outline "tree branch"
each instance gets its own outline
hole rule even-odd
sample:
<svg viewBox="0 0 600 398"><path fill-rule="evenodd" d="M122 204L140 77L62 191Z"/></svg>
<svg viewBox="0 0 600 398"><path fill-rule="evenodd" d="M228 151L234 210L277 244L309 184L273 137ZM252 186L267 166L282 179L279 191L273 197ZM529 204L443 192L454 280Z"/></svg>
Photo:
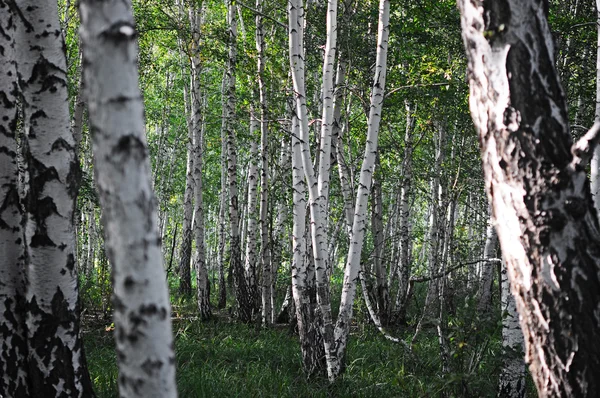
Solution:
<svg viewBox="0 0 600 398"><path fill-rule="evenodd" d="M502 260L498 258L490 258L488 259L482 259L458 264L448 269L444 272L436 274L430 276L420 277L411 277L410 282L414 283L427 282L434 279L440 278L466 265L476 264L483 261L490 262L499 262Z"/></svg>
<svg viewBox="0 0 600 398"><path fill-rule="evenodd" d="M247 5L237 0L237 4L267 19L268 19L287 30L288 26L285 24L279 21L274 18L267 15L254 8Z"/></svg>
<svg viewBox="0 0 600 398"><path fill-rule="evenodd" d="M573 167L585 167L591 158L595 148L600 141L600 120L596 120L594 124L583 137L582 137L572 146L571 151L573 155L573 159L571 163Z"/></svg>

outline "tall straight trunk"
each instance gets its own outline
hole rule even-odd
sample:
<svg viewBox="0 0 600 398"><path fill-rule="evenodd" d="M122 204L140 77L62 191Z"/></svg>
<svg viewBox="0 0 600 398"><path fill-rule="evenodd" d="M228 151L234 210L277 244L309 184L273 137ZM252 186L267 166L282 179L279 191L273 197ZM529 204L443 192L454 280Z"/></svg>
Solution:
<svg viewBox="0 0 600 398"><path fill-rule="evenodd" d="M219 214L218 223L219 227L218 234L218 252L219 282L219 293L218 308L221 309L225 308L227 300L227 284L225 283L226 243L226 218L228 189L227 182L227 145L225 125L226 121L225 114L225 97L226 75L224 75L223 79L222 92L223 102L221 137L221 151L220 160L221 174L219 202ZM228 272L231 274L231 267ZM233 282L229 279L229 283Z"/></svg>
<svg viewBox="0 0 600 398"><path fill-rule="evenodd" d="M594 149L594 153L591 162L591 191L594 201L594 205L597 215L600 220L600 146L596 146ZM596 0L596 11L597 33L597 43L596 66L596 86L595 109L595 120L600 121L600 0Z"/></svg>
<svg viewBox="0 0 600 398"><path fill-rule="evenodd" d="M383 210L383 195L380 181L374 178L372 183L371 208L371 226L373 241L373 269L375 276L375 301L377 309L377 313L383 325L387 325L389 320L389 312L390 300L386 275L385 265L382 258L384 250ZM377 156L376 167L379 165L379 156Z"/></svg>
<svg viewBox="0 0 600 398"><path fill-rule="evenodd" d="M459 4L463 36L468 61L471 112L480 140L486 189L520 319L526 345L526 360L540 397L563 397L600 396L600 379L596 376L600 365L600 347L598 343L600 296L598 266L600 262L600 233L585 167L600 136L600 124L596 122L591 131L573 146L571 139L565 97L555 69L553 41L547 18L548 2L537 0L507 0L499 7L489 2L460 0Z"/></svg>
<svg viewBox="0 0 600 398"><path fill-rule="evenodd" d="M192 221L194 206L193 207L194 185L193 166L194 160L194 150L193 145L194 133L193 129L189 125L186 149L187 149L186 170L186 179L183 202L183 214L182 237L179 256L180 260L179 267L179 293L183 295L191 295L191 274L190 269L192 245Z"/></svg>
<svg viewBox="0 0 600 398"><path fill-rule="evenodd" d="M323 198L319 193L319 182L315 176L309 145L309 132L306 101L304 51L304 8L302 0L292 0L288 2L289 28L289 40L290 62L295 98L295 105L296 115L299 120L299 141L301 148L301 166L306 179L309 197L309 204L311 223L311 230L312 256L315 263L315 269L317 292L317 299L320 309L323 323L322 334L324 344L327 366L335 360L331 356L333 352L333 323L332 319L329 286L327 275L328 268L326 261L328 257L326 251L326 243L325 219ZM330 27L332 14L329 10L336 1L328 1L328 36Z"/></svg>
<svg viewBox="0 0 600 398"><path fill-rule="evenodd" d="M378 137L384 96L387 62L387 54L389 31L390 0L380 0L379 7L377 48L374 82L372 88L366 142L358 187L349 249L344 274L344 279L339 312L334 334L334 352L328 365L328 372L329 378L332 382L342 371L348 341L350 324L352 317L354 298L356 291L356 283L360 266L360 260L366 227L366 213L378 147Z"/></svg>
<svg viewBox="0 0 600 398"><path fill-rule="evenodd" d="M258 146L255 140L256 132L260 126L259 122L256 118L253 107L251 107L250 124L250 134L251 138L250 149L250 158L248 167L247 202L247 215L245 265L244 266L253 313L255 312L258 306L258 293L257 264L258 260L257 251L258 226L257 213L259 179L258 158Z"/></svg>
<svg viewBox="0 0 600 398"><path fill-rule="evenodd" d="M491 306L493 278L496 267L495 257L498 246L498 237L491 220L489 220L486 230L486 238L483 256L483 269L479 293L478 311L481 316L487 314Z"/></svg>
<svg viewBox="0 0 600 398"><path fill-rule="evenodd" d="M526 375L526 367L523 359L524 345L523 335L519 323L519 315L516 308L515 300L510 290L510 284L506 266L502 263L501 280L501 294L502 328L503 362L499 379L499 392L498 396L502 398L521 398L525 397Z"/></svg>
<svg viewBox="0 0 600 398"><path fill-rule="evenodd" d="M155 196L152 188L149 158L145 134L144 108L138 82L136 34L130 2L112 0L100 3L92 0L80 0L81 35L85 59L85 84L93 142L96 178L102 207L106 238L106 248L113 270L113 298L119 393L123 397L176 397L175 366L169 297L162 260Z"/></svg>
<svg viewBox="0 0 600 398"><path fill-rule="evenodd" d="M0 29L3 33L0 37L0 47L4 51L0 60L0 95L4 99L0 111L0 282L0 347L0 396L11 397L29 397L26 330L25 319L26 287L25 264L22 223L23 219L22 206L19 194L18 148L16 139L18 112L17 102L18 84L15 63L15 40L16 28L12 13L6 11L7 4L0 0L0 6L3 10L0 14Z"/></svg>
<svg viewBox="0 0 600 398"><path fill-rule="evenodd" d="M400 191L400 209L399 232L400 236L399 241L399 256L398 277L399 285L395 304L396 316L398 320L403 323L405 319L411 269L410 254L410 235L409 231L410 215L410 197L412 186L412 156L413 148L412 137L415 120L414 114L415 110L409 102L405 101L406 118L405 139L404 141L405 145L404 157L402 165L402 181Z"/></svg>
<svg viewBox="0 0 600 398"><path fill-rule="evenodd" d="M310 269L305 237L306 231L306 194L307 190L305 178L302 169L302 146L298 138L299 128L299 120L294 113L292 120L292 173L293 195L293 228L292 232L293 244L292 277L292 290L294 301L304 369L307 374L311 375L324 367L324 348L320 334L317 323L317 314L310 298L311 294L311 285L314 285L314 273Z"/></svg>
<svg viewBox="0 0 600 398"><path fill-rule="evenodd" d="M24 235L27 260L27 325L29 378L31 382L29 393L33 396L56 397L68 394L72 396L93 396L92 387L86 364L80 332L80 308L76 259L76 240L74 230L74 208L78 187L79 165L75 150L75 140L71 134L64 45L58 18L57 3L50 1L22 1L11 5L12 17L16 25L15 48L21 50L15 53L22 101L24 134L22 138L23 156L27 169L24 205L26 216Z"/></svg>
<svg viewBox="0 0 600 398"><path fill-rule="evenodd" d="M236 8L232 0L225 0L227 12L228 34L228 58L225 75L224 93L225 97L224 116L224 127L227 150L227 180L229 199L230 246L229 259L234 279L238 318L244 322L250 322L252 315L252 299L249 291L241 258L241 249L239 219L238 188L237 177L237 147L235 130L233 124L235 120L235 97L237 50L237 29Z"/></svg>
<svg viewBox="0 0 600 398"><path fill-rule="evenodd" d="M264 33L262 19L262 10L263 0L256 0L256 8L258 12L255 20L256 24L255 39L257 54L257 73L259 93L261 142L260 153L261 159L260 192L260 207L259 211L260 239L261 243L260 262L262 270L261 288L262 316L262 322L265 326L274 322L274 302L270 299L274 296L273 285L274 276L271 261L271 249L269 239L269 226L268 211L269 203L268 188L269 178L268 145L269 135L267 117L267 98L264 77L265 59L265 46Z"/></svg>
<svg viewBox="0 0 600 398"><path fill-rule="evenodd" d="M425 300L423 311L415 330L412 341L414 343L422 327L425 320L439 315L436 310L439 304L440 279L431 277L439 272L440 260L441 244L443 237L443 227L442 223L443 217L443 210L442 199L443 193L441 181L442 164L444 160L445 127L439 123L435 123L436 129L435 144L436 150L435 155L435 159L431 174L430 187L430 209L429 220L428 243L427 247L428 253L428 272L431 278L428 282L427 294Z"/></svg>
<svg viewBox="0 0 600 398"><path fill-rule="evenodd" d="M210 289L205 251L205 235L203 189L203 157L205 122L203 115L206 108L205 103L206 99L201 89L201 77L202 67L200 55L200 49L201 31L206 13L206 2L203 2L200 10L190 7L189 14L190 24L193 35L193 44L191 62L192 71L191 82L191 124L193 132L193 160L194 198L194 223L193 227L196 250L194 258L194 268L196 272L197 292L197 305L201 320L205 320L210 318L212 314L210 304Z"/></svg>

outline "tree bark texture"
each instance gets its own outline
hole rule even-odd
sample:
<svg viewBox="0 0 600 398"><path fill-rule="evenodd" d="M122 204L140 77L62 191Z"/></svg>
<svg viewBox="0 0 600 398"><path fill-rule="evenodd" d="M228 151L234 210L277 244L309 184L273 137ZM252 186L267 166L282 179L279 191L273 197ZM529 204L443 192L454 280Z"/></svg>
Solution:
<svg viewBox="0 0 600 398"><path fill-rule="evenodd" d="M22 138L23 157L26 167L24 209L26 214L25 237L27 280L27 333L29 352L28 360L31 396L60 397L67 393L73 396L93 396L91 383L87 369L79 327L80 317L74 224L74 206L77 193L80 173L70 122L66 68L66 59L56 3L45 1L23 1L11 6L16 27L16 60L23 111L24 134Z"/></svg>
<svg viewBox="0 0 600 398"><path fill-rule="evenodd" d="M25 258L22 223L23 214L19 191L18 151L16 138L18 117L17 97L19 93L15 61L16 52L15 43L16 28L14 16L8 9L6 2L0 0L0 29L3 33L0 37L0 48L4 49L0 62L0 97L4 100L0 109L0 312L0 366L0 396L12 397L29 396L29 390L27 358L28 354L25 318L26 289Z"/></svg>
<svg viewBox="0 0 600 398"><path fill-rule="evenodd" d="M239 221L238 187L237 178L237 146L234 126L235 116L235 74L237 54L237 29L236 8L231 0L226 0L228 27L228 58L225 76L224 93L225 97L224 116L224 129L226 138L227 156L227 181L229 197L230 250L229 260L234 279L238 318L244 322L249 322L252 317L252 305L253 301L250 295L241 258L241 247Z"/></svg>
<svg viewBox="0 0 600 398"><path fill-rule="evenodd" d="M194 205L193 206L194 187L193 166L194 160L193 135L194 133L192 128L188 128L188 134L185 187L183 201L183 214L182 237L179 259L180 259L179 268L179 290L180 294L187 295L191 294L191 268L190 270L192 247L192 224Z"/></svg>
<svg viewBox="0 0 600 398"><path fill-rule="evenodd" d="M193 229L196 248L196 253L194 257L194 267L196 271L197 293L197 304L200 318L205 320L210 318L212 314L210 303L210 287L206 262L203 187L203 168L205 120L203 116L205 108L206 97L202 94L201 80L202 65L200 55L201 31L206 13L204 1L200 10L192 7L189 13L193 44L191 62L192 73L191 80L191 114L193 134L193 157L194 201L194 222ZM224 288L224 274L222 279Z"/></svg>
<svg viewBox="0 0 600 398"><path fill-rule="evenodd" d="M344 280L341 297L340 308L334 332L334 338L335 350L330 363L328 363L328 374L331 382L342 372L347 345L358 276L360 269L360 259L365 236L368 203L378 146L378 138L384 97L385 83L387 68L387 53L389 33L389 26L390 4L389 0L380 0L379 5L377 49L374 82L372 88L366 141L356 197L353 222L347 259L344 272Z"/></svg>
<svg viewBox="0 0 600 398"><path fill-rule="evenodd" d="M119 394L123 397L177 397L170 304L162 258L155 196L152 188L149 158L145 134L143 102L138 84L137 48L130 1L80 1L81 35L84 48L85 84L93 142L96 178L103 214L107 254L113 269L113 298L116 347L119 371Z"/></svg>
<svg viewBox="0 0 600 398"><path fill-rule="evenodd" d="M600 395L600 347L597 343L600 329L600 283L598 268L600 261L599 230L583 159L576 150L573 156L564 93L557 76L551 32L547 22L548 2L537 0L509 0L490 2L460 0L459 4L463 35L468 61L471 112L480 140L486 188L492 211L492 218L497 231L526 342L526 358L540 397L576 397Z"/></svg>
<svg viewBox="0 0 600 398"><path fill-rule="evenodd" d="M268 144L269 134L267 118L267 96L264 78L265 60L265 48L264 31L262 19L262 10L263 0L256 0L256 8L258 12L255 19L256 24L255 39L257 54L257 71L260 111L260 121L261 141L260 154L261 158L260 185L260 205L259 214L261 250L260 255L262 272L261 285L262 317L262 322L265 326L274 322L274 304L272 298L274 294L273 282L275 278L273 274L273 264L271 264L271 248L269 234L269 221L268 217L269 209L269 198L268 194L269 172L268 152L269 148Z"/></svg>
<svg viewBox="0 0 600 398"><path fill-rule="evenodd" d="M506 267L502 264L501 281L501 299L502 323L503 364L501 370L499 380L499 391L498 396L502 398L523 398L525 395L525 382L526 370L525 363L523 359L523 350L524 346L523 335L519 323L519 315L516 308L515 300L510 290L510 284Z"/></svg>

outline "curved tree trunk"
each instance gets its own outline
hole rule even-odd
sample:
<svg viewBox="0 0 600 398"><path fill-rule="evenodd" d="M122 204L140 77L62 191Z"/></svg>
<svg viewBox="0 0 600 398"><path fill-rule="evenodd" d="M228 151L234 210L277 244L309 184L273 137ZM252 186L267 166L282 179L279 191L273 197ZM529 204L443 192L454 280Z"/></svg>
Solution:
<svg viewBox="0 0 600 398"><path fill-rule="evenodd" d="M175 370L169 296L162 261L155 197L152 189L150 167L145 132L143 103L138 83L136 34L134 29L131 3L127 1L114 1L98 2L91 0L82 0L80 4L81 32L86 68L85 74L91 131L92 131L96 178L102 206L106 237L106 250L113 268L113 297L116 346L119 370L119 394L123 397L176 397Z"/></svg>
<svg viewBox="0 0 600 398"><path fill-rule="evenodd" d="M55 2L22 1L12 5L16 24L17 69L22 97L24 121L23 155L27 170L24 207L26 213L25 240L27 255L27 326L29 358L30 395L35 396L52 397L67 394L74 396L93 396L91 383L86 365L79 328L80 314L74 226L74 206L78 188L79 165L75 150L75 142L71 132L64 47Z"/></svg>
<svg viewBox="0 0 600 398"><path fill-rule="evenodd" d="M585 170L585 166L598 139L598 124L576 145L572 147L564 93L559 83L555 67L552 35L547 22L548 1L535 0L507 0L496 2L461 0L459 4L464 42L467 54L471 92L470 106L474 122L479 134L486 187L513 294L516 300L526 344L526 359L540 397L586 397L600 396L600 347L597 343L600 326L600 278L597 270L600 259L600 232Z"/></svg>
<svg viewBox="0 0 600 398"><path fill-rule="evenodd" d="M0 315L0 377L0 396L11 397L29 397L29 385L27 373L27 350L25 316L26 287L25 264L22 223L23 219L22 206L19 195L18 181L19 173L17 161L18 155L16 136L18 112L17 102L18 86L15 64L15 39L16 28L11 12L6 12L6 4L0 0L0 29L3 33L0 37L0 47L4 51L0 60L0 97L4 99L0 111Z"/></svg>

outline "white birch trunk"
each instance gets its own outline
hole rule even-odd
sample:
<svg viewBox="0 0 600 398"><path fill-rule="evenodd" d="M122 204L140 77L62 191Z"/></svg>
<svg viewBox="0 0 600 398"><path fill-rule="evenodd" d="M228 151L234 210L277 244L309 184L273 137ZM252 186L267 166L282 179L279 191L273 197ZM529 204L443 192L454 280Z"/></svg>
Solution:
<svg viewBox="0 0 600 398"><path fill-rule="evenodd" d="M340 374L346 351L358 275L360 267L360 260L366 227L366 213L377 151L379 127L384 96L387 61L387 49L388 45L390 4L389 0L380 0L379 7L379 13L377 51L374 82L372 90L366 143L356 199L350 244L344 275L344 281L338 318L336 324L334 336L335 352L328 361L328 378L332 381Z"/></svg>
<svg viewBox="0 0 600 398"><path fill-rule="evenodd" d="M236 7L231 0L225 0L227 11L228 33L228 58L225 76L226 81L224 93L225 97L224 116L224 126L227 148L227 181L229 197L230 248L230 266L233 272L238 315L239 319L244 322L250 322L252 315L252 300L250 296L241 258L241 246L240 237L237 171L237 148L236 137L233 123L235 119L235 96L237 49L237 30Z"/></svg>
<svg viewBox="0 0 600 398"><path fill-rule="evenodd" d="M483 270L480 285L478 311L480 315L485 315L490 310L492 297L492 289L494 277L494 271L496 267L496 262L491 260L496 258L496 253L498 246L498 236L490 218L486 231L486 238L483 256Z"/></svg>
<svg viewBox="0 0 600 398"><path fill-rule="evenodd" d="M210 290L207 265L206 266L203 188L203 154L205 123L203 115L206 100L201 89L200 79L202 66L200 56L200 49L201 31L206 13L206 5L204 1L199 11L192 6L189 11L190 26L193 33L192 40L193 44L191 62L192 71L191 82L191 117L193 133L193 157L194 201L194 223L193 227L196 250L194 261L194 267L196 271L197 293L197 305L201 320L205 320L210 318L212 314L210 304Z"/></svg>
<svg viewBox="0 0 600 398"><path fill-rule="evenodd" d="M526 369L524 359L524 344L523 335L519 322L519 315L516 308L515 300L510 290L510 284L506 267L503 262L502 266L501 285L502 333L503 355L503 364L500 375L499 382L499 392L498 396L504 398L523 398L525 395L525 385Z"/></svg>
<svg viewBox="0 0 600 398"><path fill-rule="evenodd" d="M292 292L294 301L304 369L309 376L322 367L323 355L323 346L319 345L318 328L313 307L310 298L311 285L314 284L314 274L310 269L305 237L306 231L306 183L304 174L302 170L302 146L298 137L300 122L296 115L292 116L292 173L293 195L293 223L292 236L293 240L292 281Z"/></svg>
<svg viewBox="0 0 600 398"><path fill-rule="evenodd" d="M258 146L255 140L256 133L260 127L260 123L256 118L253 107L251 107L250 122L250 134L251 138L250 149L250 158L248 167L247 202L247 215L245 261L244 268L253 312L257 308L258 298L257 264L258 262L257 250L258 224L257 213L259 178L258 159L259 155L258 150Z"/></svg>
<svg viewBox="0 0 600 398"><path fill-rule="evenodd" d="M100 2L82 0L80 4L81 34L86 66L85 83L93 141L96 178L100 195L105 228L107 253L113 268L113 297L116 346L119 370L119 394L123 397L176 397L175 370L169 296L162 261L155 198L151 184L150 167L145 132L143 102L138 84L137 53L131 3L127 1L114 1Z"/></svg>
<svg viewBox="0 0 600 398"><path fill-rule="evenodd" d="M317 300L319 304L323 321L323 327L322 331L325 348L326 361L328 365L332 361L333 327L329 288L327 277L327 263L325 221L321 199L318 190L318 184L312 164L309 145L309 131L306 104L303 34L304 30L304 9L302 0L289 0L289 45L291 69L295 96L295 106L299 124L302 166L308 186L313 258L315 263L315 267L317 291Z"/></svg>
<svg viewBox="0 0 600 398"><path fill-rule="evenodd" d="M18 112L17 101L18 85L15 64L15 35L16 31L12 13L6 11L7 5L0 2L4 9L0 14L0 29L3 33L0 37L0 47L4 51L0 60L0 95L3 99L3 104L0 108L0 312L0 367L0 396L11 397L29 397L29 387L27 371L27 346L25 321L26 281L22 223L23 216L19 191L18 149L16 140Z"/></svg>
<svg viewBox="0 0 600 398"><path fill-rule="evenodd" d="M228 194L227 177L227 148L225 106L226 73L224 74L222 88L222 103L223 107L222 116L221 139L221 151L220 158L221 176L219 208L219 218L218 222L219 226L218 237L218 251L217 255L218 259L219 275L219 294L218 309L225 308L227 299L227 289L225 280L225 276L226 224L227 198Z"/></svg>
<svg viewBox="0 0 600 398"><path fill-rule="evenodd" d="M267 117L267 103L266 90L264 78L265 56L265 46L264 33L262 19L262 8L263 0L256 0L256 8L258 12L255 20L256 24L255 39L257 54L257 74L259 90L260 115L261 147L260 149L261 155L260 215L259 221L260 225L261 255L262 280L261 285L262 317L262 322L265 326L274 322L274 303L272 299L274 295L273 281L274 279L271 261L271 248L269 243L268 212L268 184L269 180L268 143L269 135Z"/></svg>
<svg viewBox="0 0 600 398"><path fill-rule="evenodd" d="M409 231L410 215L410 197L412 186L412 155L413 149L412 136L415 120L413 113L415 111L409 102L406 100L405 105L406 114L405 149L402 167L403 172L400 196L400 210L399 231L400 235L399 248L399 261L398 274L399 286L395 305L397 313L397 317L400 322L404 322L405 318L410 275L411 271L410 254L410 235Z"/></svg>
<svg viewBox="0 0 600 398"><path fill-rule="evenodd" d="M192 222L194 206L193 204L194 188L194 178L193 174L194 164L194 149L193 147L194 133L192 126L188 126L188 133L186 149L187 154L186 163L186 179L183 202L183 214L182 239L180 248L179 279L179 293L183 295L187 295L191 294L191 274L190 270L192 246Z"/></svg>
<svg viewBox="0 0 600 398"><path fill-rule="evenodd" d="M93 395L91 383L85 361L79 323L80 312L76 260L76 242L74 230L74 207L77 191L79 168L70 122L64 43L58 18L57 3L50 1L22 1L11 5L12 17L17 26L15 40L17 72L22 96L24 135L22 139L23 155L27 170L24 207L26 213L25 240L27 255L27 331L29 354L30 396L56 397L66 395L83 397Z"/></svg>

